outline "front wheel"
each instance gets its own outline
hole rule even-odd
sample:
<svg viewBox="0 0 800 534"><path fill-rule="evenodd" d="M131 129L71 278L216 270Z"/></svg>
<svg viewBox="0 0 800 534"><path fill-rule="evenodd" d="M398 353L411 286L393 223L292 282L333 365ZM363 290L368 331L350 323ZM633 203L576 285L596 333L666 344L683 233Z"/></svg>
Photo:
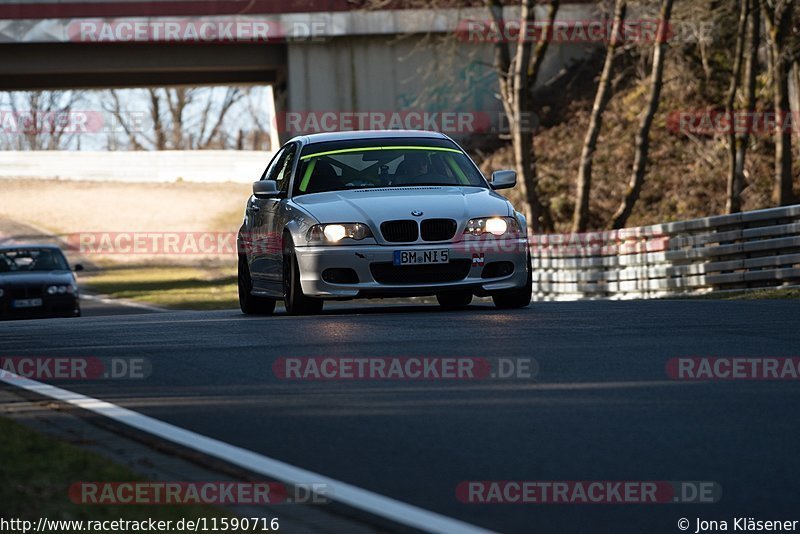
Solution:
<svg viewBox="0 0 800 534"><path fill-rule="evenodd" d="M323 308L324 300L311 298L304 295L301 286L299 268L293 244L290 238L284 237L283 264L283 276L284 298L286 310L289 315L311 315L320 313Z"/></svg>
<svg viewBox="0 0 800 534"><path fill-rule="evenodd" d="M240 256L238 264L238 292L240 308L244 314L253 315L269 315L273 313L277 302L273 299L255 296L251 294L253 286L248 264L245 256Z"/></svg>
<svg viewBox="0 0 800 534"><path fill-rule="evenodd" d="M527 307L530 303L532 298L532 264L530 255L528 252L527 261L528 265L527 280L524 287L501 291L492 294L493 301L496 307L500 309L511 309Z"/></svg>

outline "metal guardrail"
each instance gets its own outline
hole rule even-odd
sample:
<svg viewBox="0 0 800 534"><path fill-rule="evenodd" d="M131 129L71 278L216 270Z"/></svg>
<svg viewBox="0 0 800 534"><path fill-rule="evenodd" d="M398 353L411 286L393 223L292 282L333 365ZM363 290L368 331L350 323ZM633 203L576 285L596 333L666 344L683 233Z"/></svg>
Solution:
<svg viewBox="0 0 800 534"><path fill-rule="evenodd" d="M624 299L647 298L761 287L776 287L800 283L800 205L620 230L581 234L535 235L530 238L535 300Z"/></svg>

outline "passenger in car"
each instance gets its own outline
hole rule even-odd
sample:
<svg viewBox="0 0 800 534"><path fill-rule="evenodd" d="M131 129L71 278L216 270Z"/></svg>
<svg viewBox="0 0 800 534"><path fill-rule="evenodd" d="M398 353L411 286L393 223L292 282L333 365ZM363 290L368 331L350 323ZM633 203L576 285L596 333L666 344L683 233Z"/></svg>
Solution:
<svg viewBox="0 0 800 534"><path fill-rule="evenodd" d="M313 171L307 193L315 193L338 190L343 187L342 181L332 164L324 160L316 161L316 165Z"/></svg>
<svg viewBox="0 0 800 534"><path fill-rule="evenodd" d="M398 174L401 174L406 179L412 180L416 178L428 176L429 164L427 156L423 154L408 154L403 162L398 167Z"/></svg>

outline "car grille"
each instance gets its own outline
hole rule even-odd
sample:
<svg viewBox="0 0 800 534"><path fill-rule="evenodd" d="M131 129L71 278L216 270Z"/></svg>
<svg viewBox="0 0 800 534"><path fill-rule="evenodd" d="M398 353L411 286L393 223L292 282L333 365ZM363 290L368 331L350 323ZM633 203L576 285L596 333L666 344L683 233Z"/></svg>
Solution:
<svg viewBox="0 0 800 534"><path fill-rule="evenodd" d="M418 241L419 229L416 221L412 220L398 220L396 221L388 221L381 224L381 233L386 241L395 243L410 242Z"/></svg>
<svg viewBox="0 0 800 534"><path fill-rule="evenodd" d="M9 288L7 294L9 298L14 299L41 298L43 294L43 288L40 286L18 286Z"/></svg>
<svg viewBox="0 0 800 534"><path fill-rule="evenodd" d="M386 241L394 243L405 243L417 241L421 233L422 240L430 242L433 241L446 241L450 240L454 237L457 227L456 221L451 219L428 219L423 221L418 225L417 221L411 220L406 220L388 221L381 224L381 233Z"/></svg>
<svg viewBox="0 0 800 534"><path fill-rule="evenodd" d="M471 266L471 260L460 260L452 260L449 264L396 266L388 262L374 263L370 266L373 277L378 283L395 285L436 283L453 282L462 280L468 276Z"/></svg>
<svg viewBox="0 0 800 534"><path fill-rule="evenodd" d="M421 233L423 241L446 241L452 239L455 234L457 226L456 221L449 219L428 219L421 222Z"/></svg>

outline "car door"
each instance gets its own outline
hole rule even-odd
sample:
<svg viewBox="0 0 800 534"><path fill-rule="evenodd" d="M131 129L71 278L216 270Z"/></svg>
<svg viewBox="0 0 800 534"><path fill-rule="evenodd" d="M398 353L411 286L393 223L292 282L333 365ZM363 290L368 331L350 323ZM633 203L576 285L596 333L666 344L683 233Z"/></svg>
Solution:
<svg viewBox="0 0 800 534"><path fill-rule="evenodd" d="M282 219L279 215L286 205L292 172L296 158L298 147L295 142L285 146L274 159L261 180L274 180L281 194L278 198L262 199L251 197L248 209L252 213L254 246L251 262L251 271L255 289L271 292L282 291L282 249L281 236L283 228L278 228Z"/></svg>
<svg viewBox="0 0 800 534"><path fill-rule="evenodd" d="M263 270L266 268L263 239L264 217L262 201L251 194L246 206L245 221L245 234L244 238L249 255L249 269L255 286L259 285L258 281L263 278ZM273 157L265 170L262 174L260 180L266 180L272 174L274 169L285 153L285 148L281 148Z"/></svg>

